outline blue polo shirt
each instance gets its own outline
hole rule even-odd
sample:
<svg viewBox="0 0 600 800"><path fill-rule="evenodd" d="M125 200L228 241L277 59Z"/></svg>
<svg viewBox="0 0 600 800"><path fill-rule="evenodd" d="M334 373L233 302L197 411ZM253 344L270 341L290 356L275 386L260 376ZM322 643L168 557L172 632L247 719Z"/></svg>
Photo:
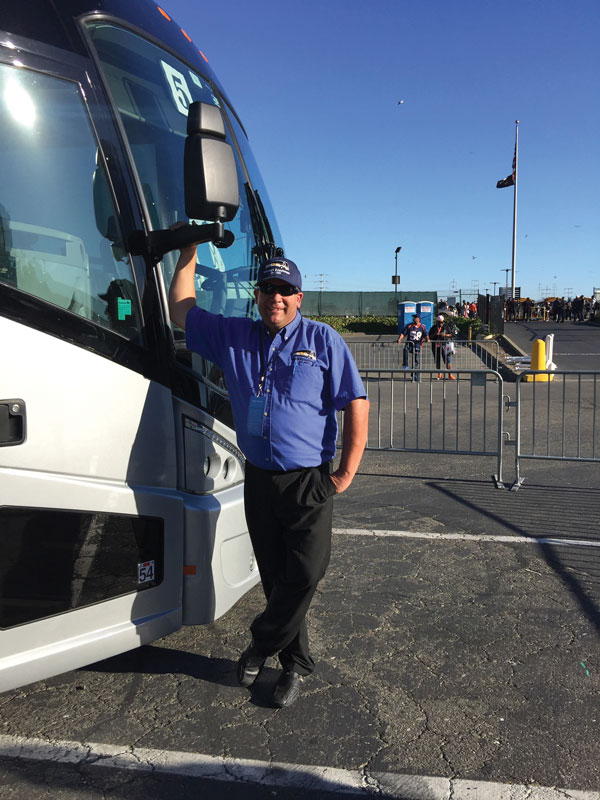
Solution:
<svg viewBox="0 0 600 800"><path fill-rule="evenodd" d="M284 471L320 465L334 458L337 438L336 413L357 398L366 397L366 392L353 358L342 337L328 325L303 318L299 311L288 325L272 337L262 320L219 316L195 307L188 312L186 320L187 347L222 367L232 406L239 448L254 466L268 470ZM265 404L258 403L261 419L258 426L249 423L249 407L252 398L258 396L263 376L260 392Z"/></svg>

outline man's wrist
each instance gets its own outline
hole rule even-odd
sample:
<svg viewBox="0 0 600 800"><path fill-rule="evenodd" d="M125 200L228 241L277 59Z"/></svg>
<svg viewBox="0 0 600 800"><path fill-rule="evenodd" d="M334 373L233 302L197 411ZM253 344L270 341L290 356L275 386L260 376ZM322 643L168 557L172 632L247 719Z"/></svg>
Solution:
<svg viewBox="0 0 600 800"><path fill-rule="evenodd" d="M336 492L338 493L342 492L350 486L354 477L354 474L346 470L340 470L339 468L329 475L336 488Z"/></svg>

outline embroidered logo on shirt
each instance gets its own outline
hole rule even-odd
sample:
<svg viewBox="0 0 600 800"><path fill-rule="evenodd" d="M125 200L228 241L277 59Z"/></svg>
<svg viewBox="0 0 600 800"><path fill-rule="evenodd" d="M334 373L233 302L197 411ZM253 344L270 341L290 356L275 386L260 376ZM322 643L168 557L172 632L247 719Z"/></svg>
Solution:
<svg viewBox="0 0 600 800"><path fill-rule="evenodd" d="M316 352L311 350L300 350L292 353L292 358L307 358L311 360L316 360Z"/></svg>

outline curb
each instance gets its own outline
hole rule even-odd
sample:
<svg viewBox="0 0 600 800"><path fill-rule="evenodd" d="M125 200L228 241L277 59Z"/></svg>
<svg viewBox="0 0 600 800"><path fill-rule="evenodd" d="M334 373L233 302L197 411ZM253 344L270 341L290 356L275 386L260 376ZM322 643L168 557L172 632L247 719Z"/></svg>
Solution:
<svg viewBox="0 0 600 800"><path fill-rule="evenodd" d="M508 355L526 357L531 354L525 352L514 342L508 337L501 333L498 337L501 350ZM498 365L498 370L503 380L510 382L516 382L518 376L521 372L502 360Z"/></svg>
<svg viewBox="0 0 600 800"><path fill-rule="evenodd" d="M508 337L502 334L498 337L503 348L509 355L520 356L526 357L531 355L531 353L527 353L522 350L519 346Z"/></svg>

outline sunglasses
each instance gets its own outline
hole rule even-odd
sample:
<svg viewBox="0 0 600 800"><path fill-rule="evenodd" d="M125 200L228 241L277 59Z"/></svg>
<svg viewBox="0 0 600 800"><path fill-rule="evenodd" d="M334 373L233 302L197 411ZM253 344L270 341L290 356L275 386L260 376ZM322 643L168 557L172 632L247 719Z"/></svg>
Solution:
<svg viewBox="0 0 600 800"><path fill-rule="evenodd" d="M289 284L277 285L270 283L262 283L258 284L258 288L261 293L268 295L280 294L282 296L289 296L297 294L299 291L298 287L293 286Z"/></svg>

